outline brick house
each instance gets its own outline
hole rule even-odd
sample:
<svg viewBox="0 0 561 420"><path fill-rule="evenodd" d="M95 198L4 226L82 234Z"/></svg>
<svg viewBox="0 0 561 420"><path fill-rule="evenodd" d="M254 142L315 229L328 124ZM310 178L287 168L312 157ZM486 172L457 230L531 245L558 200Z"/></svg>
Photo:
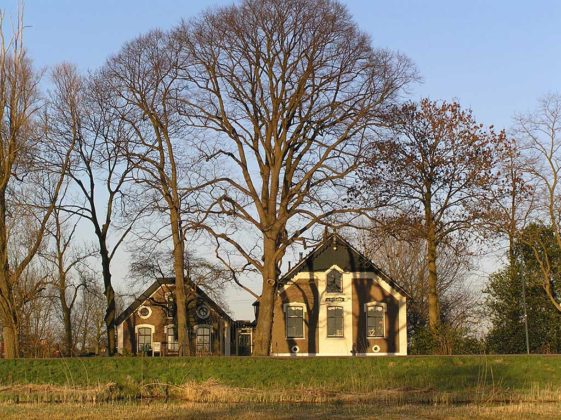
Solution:
<svg viewBox="0 0 561 420"><path fill-rule="evenodd" d="M157 279L150 287L116 318L117 332L117 346L119 354L177 355L179 351L175 313L174 291L175 283L173 278ZM234 322L230 316L199 287L195 287L194 293L187 297L187 320L190 354L201 355L227 355L241 353L250 353L238 343L239 335L238 330L247 325L242 322Z"/></svg>

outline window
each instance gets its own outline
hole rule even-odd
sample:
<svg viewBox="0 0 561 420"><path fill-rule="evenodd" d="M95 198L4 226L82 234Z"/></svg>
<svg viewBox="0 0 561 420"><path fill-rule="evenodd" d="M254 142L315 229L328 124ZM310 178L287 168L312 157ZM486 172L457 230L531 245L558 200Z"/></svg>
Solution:
<svg viewBox="0 0 561 420"><path fill-rule="evenodd" d="M286 306L286 334L287 338L304 338L304 329L303 325L304 321L304 310L302 306Z"/></svg>
<svg viewBox="0 0 561 420"><path fill-rule="evenodd" d="M381 304L371 304L366 306L367 322L367 337L384 337L385 335L384 327L385 323L385 305Z"/></svg>
<svg viewBox="0 0 561 420"><path fill-rule="evenodd" d="M344 337L344 314L343 307L335 306L327 306L327 337Z"/></svg>
<svg viewBox="0 0 561 420"><path fill-rule="evenodd" d="M343 289L342 284L342 273L334 269L327 274L327 278L326 293L342 293Z"/></svg>
<svg viewBox="0 0 561 420"><path fill-rule="evenodd" d="M145 319L149 318L151 316L152 312L151 308L150 308L146 306L141 306L138 310L138 316L139 314L140 318Z"/></svg>
<svg viewBox="0 0 561 420"><path fill-rule="evenodd" d="M166 312L167 318L173 318L175 310L174 295L170 292L169 292L165 294L166 304Z"/></svg>
<svg viewBox="0 0 561 420"><path fill-rule="evenodd" d="M200 325L196 327L196 353L211 353L211 327L206 325Z"/></svg>
<svg viewBox="0 0 561 420"><path fill-rule="evenodd" d="M148 327L139 327L137 334L137 342L138 352L145 352L151 350L152 338L152 329Z"/></svg>
<svg viewBox="0 0 561 420"><path fill-rule="evenodd" d="M175 326L173 325L169 325L166 330L167 344L167 350L173 352L177 352L179 347L177 337L175 333Z"/></svg>

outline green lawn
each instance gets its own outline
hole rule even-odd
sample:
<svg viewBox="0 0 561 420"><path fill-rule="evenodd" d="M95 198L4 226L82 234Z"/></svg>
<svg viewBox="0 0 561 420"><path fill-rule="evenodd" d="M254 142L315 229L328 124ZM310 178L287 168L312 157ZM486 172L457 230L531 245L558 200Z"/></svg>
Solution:
<svg viewBox="0 0 561 420"><path fill-rule="evenodd" d="M535 399L559 400L561 393L561 356L458 356L448 357L428 356L424 357L319 358L261 358L219 357L197 358L145 358L119 357L113 358L0 360L0 396L10 400L10 395L31 393L35 390L25 385L47 385L69 390L97 389L97 393L119 398L159 397L180 394L185 395L186 389L193 390L186 399L193 401L228 400L228 394L237 401L242 401L244 392L248 399L270 401L292 400L305 401L321 401L334 399L365 398L395 399L402 401L420 400L427 402L440 401L465 402L496 399L503 401L519 400L523 394ZM111 383L111 391L99 389Z"/></svg>

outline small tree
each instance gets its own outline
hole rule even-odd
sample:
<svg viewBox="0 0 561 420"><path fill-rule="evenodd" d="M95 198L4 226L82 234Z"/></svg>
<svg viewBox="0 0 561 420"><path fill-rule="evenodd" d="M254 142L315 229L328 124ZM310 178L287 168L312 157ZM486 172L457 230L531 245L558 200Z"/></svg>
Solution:
<svg viewBox="0 0 561 420"><path fill-rule="evenodd" d="M394 233L422 239L427 245L428 293L428 319L431 332L436 336L440 323L439 287L437 261L440 248L445 244L452 245L459 232L467 233L488 209L492 198L491 191L496 188L498 162L506 144L504 132L497 134L491 128L486 129L475 121L470 111L462 110L458 103L436 102L424 98L418 103L408 103L395 111L388 137L372 143L370 152L361 171L362 184L360 194L366 194L367 199L384 203L386 211L379 219Z"/></svg>
<svg viewBox="0 0 561 420"><path fill-rule="evenodd" d="M85 264L87 259L95 255L95 251L85 248L81 248L77 243L76 232L79 220L58 207L53 212L52 223L48 230L48 238L51 243L51 247L39 253L49 264L49 268L54 271L51 277L50 285L60 309L64 333L64 351L66 356L73 356L75 348L75 335L73 319L75 305L79 296L80 288L87 286L83 282L80 273L81 266Z"/></svg>
<svg viewBox="0 0 561 420"><path fill-rule="evenodd" d="M543 274L540 267L540 261L536 260L532 245L527 242L528 237L540 238L540 242L546 246L552 259L552 271L556 277L561 274L561 255L555 241L552 229L541 225L532 224L521 230L520 234L526 237L524 241L517 239L514 244L514 261L516 268L512 269L509 265L491 275L485 291L486 297L485 305L491 322L491 327L487 335L487 342L490 351L501 353L522 353L528 351L534 353L558 353L561 349L561 314L550 304L549 299L543 291L542 282ZM521 288L525 289L525 308L521 303ZM528 327L528 336L524 335L526 323ZM513 278L512 273L516 274Z"/></svg>

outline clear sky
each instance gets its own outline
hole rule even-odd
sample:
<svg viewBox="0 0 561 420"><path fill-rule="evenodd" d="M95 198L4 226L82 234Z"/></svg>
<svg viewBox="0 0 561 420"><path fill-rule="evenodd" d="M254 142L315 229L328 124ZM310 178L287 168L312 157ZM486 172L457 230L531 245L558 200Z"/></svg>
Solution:
<svg viewBox="0 0 561 420"><path fill-rule="evenodd" d="M561 91L561 1L485 0L383 0L348 0L344 2L361 28L371 34L374 46L397 50L409 56L416 64L424 82L412 88L412 97L429 96L434 99L458 99L465 107L471 107L480 121L501 128L508 128L514 113L531 110L537 99L548 92ZM98 0L92 1L64 0L27 0L25 5L26 41L31 56L38 67L48 67L63 61L73 62L83 70L94 69L99 66L126 41L153 28L169 29L183 18L188 18L213 5L230 4L232 0ZM16 16L17 0L0 0L0 9L6 10L8 22ZM248 318L252 312L245 300L231 305L236 315Z"/></svg>

